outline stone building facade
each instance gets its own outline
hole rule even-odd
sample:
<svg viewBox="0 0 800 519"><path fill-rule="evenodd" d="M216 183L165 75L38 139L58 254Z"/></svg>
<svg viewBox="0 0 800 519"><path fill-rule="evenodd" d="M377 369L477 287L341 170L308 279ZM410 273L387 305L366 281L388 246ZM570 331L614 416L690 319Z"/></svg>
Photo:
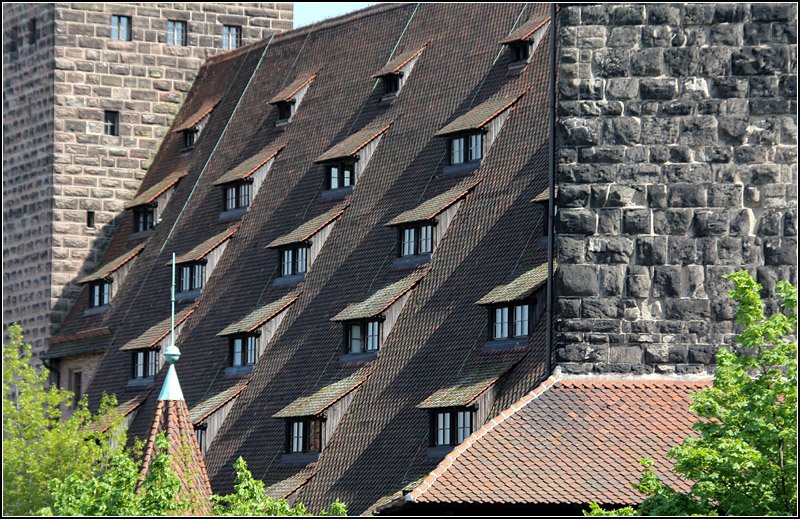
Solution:
<svg viewBox="0 0 800 519"><path fill-rule="evenodd" d="M797 9L795 4L593 4L564 7L560 13L559 102L559 141L557 245L559 272L555 291L559 324L555 359L567 373L696 373L709 368L718 345L732 342L735 316L723 275L744 268L756 275L770 296L779 277L797 284Z"/></svg>
<svg viewBox="0 0 800 519"><path fill-rule="evenodd" d="M81 288L74 281L95 268L126 201L133 197L159 145L204 59L223 50L223 26L237 26L241 46L292 28L293 4L258 3L242 4L210 3L60 3L50 4L16 3L3 5L3 114L4 118L3 197L3 325L20 322L36 353L45 347L45 341L63 319ZM172 20L186 28L185 45L168 43L168 25ZM118 112L118 135L106 135L105 112ZM112 34L112 23L126 17L130 38Z"/></svg>

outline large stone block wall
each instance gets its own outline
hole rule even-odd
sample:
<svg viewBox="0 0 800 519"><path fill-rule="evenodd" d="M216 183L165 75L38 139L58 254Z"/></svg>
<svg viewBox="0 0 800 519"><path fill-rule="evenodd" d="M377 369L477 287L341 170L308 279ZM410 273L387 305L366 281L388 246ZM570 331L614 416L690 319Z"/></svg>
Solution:
<svg viewBox="0 0 800 519"><path fill-rule="evenodd" d="M54 10L51 4L17 3L3 5L3 307L4 338L6 325L17 322L23 326L28 341L41 346L50 332L49 314L50 300L50 261L52 218L52 194L54 82L53 58ZM37 35L34 42L29 32L29 22L36 18Z"/></svg>
<svg viewBox="0 0 800 519"><path fill-rule="evenodd" d="M730 284L720 276L744 268L756 275L770 297L778 277L797 283L797 10L794 4L602 4L565 6L561 12L558 101L559 185L557 229L557 361L567 372L693 373L711 369L716 348L733 342L734 310L727 293Z"/></svg>
<svg viewBox="0 0 800 519"><path fill-rule="evenodd" d="M35 8L49 13L50 25L39 24L43 57L28 64L22 56L31 52L24 43L10 75L4 70L4 92L16 91L38 107L46 97L51 116L48 139L37 129L36 138L46 142L50 163L29 180L33 174L28 166L6 167L30 160L29 153L22 151L26 158L4 156L4 199L15 201L5 207L4 217L19 203L29 207L34 199L42 202L42 214L26 213L24 222L4 224L4 308L4 327L15 321L22 322L37 351L45 346L43 340L59 326L81 289L74 281L95 269L126 201L133 197L162 138L172 122L204 59L222 51L222 25L241 25L243 46L264 39L276 32L292 28L293 6L289 3L261 3L239 4L215 3L57 3ZM4 33L26 33L32 8L22 4L4 4ZM174 46L166 44L168 20L186 20L188 29L187 46ZM25 114L6 134L6 142L19 142L20 151L34 133ZM132 41L111 40L111 15L131 16ZM120 136L104 136L103 120L105 110L120 111ZM38 222L35 251L5 255L5 250L24 250L17 235L31 236L29 221ZM48 94L40 81L33 91L27 67L33 66L49 72ZM87 227L87 211L94 211L95 227ZM35 303L17 304L32 298L34 280L37 284Z"/></svg>

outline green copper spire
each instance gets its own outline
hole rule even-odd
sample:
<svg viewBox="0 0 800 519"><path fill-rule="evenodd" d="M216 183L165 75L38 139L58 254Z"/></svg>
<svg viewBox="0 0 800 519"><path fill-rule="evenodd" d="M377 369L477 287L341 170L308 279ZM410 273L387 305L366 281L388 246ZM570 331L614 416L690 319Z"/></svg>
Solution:
<svg viewBox="0 0 800 519"><path fill-rule="evenodd" d="M174 364L179 360L181 355L179 349L176 347L174 334L175 328L175 281L176 275L175 254L173 251L172 258L172 274L171 297L171 338L170 343L163 353L165 360L169 366L167 374L159 396L159 401L174 400L182 400L184 399Z"/></svg>

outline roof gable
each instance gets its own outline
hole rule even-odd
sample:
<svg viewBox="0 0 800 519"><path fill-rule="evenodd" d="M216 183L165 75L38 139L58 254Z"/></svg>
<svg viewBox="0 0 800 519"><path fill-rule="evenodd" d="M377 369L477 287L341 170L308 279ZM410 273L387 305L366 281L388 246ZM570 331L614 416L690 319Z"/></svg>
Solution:
<svg viewBox="0 0 800 519"><path fill-rule="evenodd" d="M256 309L239 321L231 324L217 334L219 336L227 336L242 333L252 332L273 318L296 301L299 296L299 292L292 292L277 300Z"/></svg>
<svg viewBox="0 0 800 519"><path fill-rule="evenodd" d="M471 404L486 390L490 387L501 377L511 369L517 360L507 361L489 362L476 366L461 375L457 381L451 385L440 389L416 406L422 409L429 409L467 406Z"/></svg>
<svg viewBox="0 0 800 519"><path fill-rule="evenodd" d="M150 328L138 337L123 345L119 350L123 351L145 349L153 348L171 332L171 316L170 316ZM182 310L175 315L175 326L176 328L186 320L194 313L197 306L193 305Z"/></svg>
<svg viewBox="0 0 800 519"><path fill-rule="evenodd" d="M213 183L213 185L220 185L231 182L247 179L260 168L269 161L273 159L285 148L286 144L282 142L280 143L274 143L267 146L236 166L229 170Z"/></svg>
<svg viewBox="0 0 800 519"><path fill-rule="evenodd" d="M173 132L179 132L189 130L193 128L201 121L213 111L222 98L221 94L220 96L213 96L204 100L196 110L184 117L180 123L175 126Z"/></svg>
<svg viewBox="0 0 800 519"><path fill-rule="evenodd" d="M273 418L296 418L314 416L318 416L329 407L363 383L366 379L367 373L366 369L362 368L354 373L342 379L329 384L319 389L309 396L300 397L273 415Z"/></svg>
<svg viewBox="0 0 800 519"><path fill-rule="evenodd" d="M247 386L247 382L240 382L218 393L199 403L189 411L191 424L198 424L204 420L218 409L240 394Z"/></svg>
<svg viewBox="0 0 800 519"><path fill-rule="evenodd" d="M490 99L484 102L460 116L442 128L433 135L437 136L445 136L466 131L482 129L487 124L496 117L509 108L521 98L523 94L519 94L508 97L498 96Z"/></svg>
<svg viewBox="0 0 800 519"><path fill-rule="evenodd" d="M298 227L288 234L274 240L267 245L267 248L277 248L298 243L302 243L308 240L326 226L340 217L348 207L349 203L345 202L336 206L328 211L302 224Z"/></svg>
<svg viewBox="0 0 800 519"><path fill-rule="evenodd" d="M372 76L374 78L378 78L398 73L405 66L414 59L418 57L427 47L429 43L426 43L420 47L400 54L392 59Z"/></svg>
<svg viewBox="0 0 800 519"><path fill-rule="evenodd" d="M466 196L483 179L469 179L454 187L424 202L415 208L404 212L389 221L386 225L393 226L423 221L429 221Z"/></svg>
<svg viewBox="0 0 800 519"><path fill-rule="evenodd" d="M138 206L150 204L166 191L174 186L184 177L188 174L188 167L184 166L179 169L166 176L166 177L149 188L143 191L125 204L125 209L129 209Z"/></svg>
<svg viewBox="0 0 800 519"><path fill-rule="evenodd" d="M544 26L550 19L549 14L544 14L533 17L511 32L507 37L500 41L501 44L511 44L529 40L537 30Z"/></svg>
<svg viewBox="0 0 800 519"><path fill-rule="evenodd" d="M141 243L126 253L114 259L100 267L98 270L93 273L82 278L79 282L81 284L102 280L107 278L117 270L136 257L145 248L145 243Z"/></svg>
<svg viewBox="0 0 800 519"><path fill-rule="evenodd" d="M176 264L184 263L201 260L224 242L233 236L237 231L240 226L236 225L204 241L187 252L175 258ZM172 261L165 263L171 265Z"/></svg>
<svg viewBox="0 0 800 519"><path fill-rule="evenodd" d="M292 100L298 92L311 83L317 77L317 72L306 73L299 76L289 85L273 97L268 103L273 105L284 102L288 102Z"/></svg>
<svg viewBox="0 0 800 519"><path fill-rule="evenodd" d="M409 275L377 291L363 301L351 304L331 319L333 321L345 321L375 317L379 315L411 289L428 273L428 268L421 268Z"/></svg>
<svg viewBox="0 0 800 519"><path fill-rule="evenodd" d="M484 305L505 303L523 300L545 284L547 280L548 268L547 263L543 263L520 275L509 283L496 287L476 302L476 304ZM554 262L554 270L558 267Z"/></svg>
<svg viewBox="0 0 800 519"><path fill-rule="evenodd" d="M314 163L322 163L333 160L354 157L360 150L371 142L385 133L391 126L393 122L380 122L382 123L372 124L352 134L328 150L317 158Z"/></svg>

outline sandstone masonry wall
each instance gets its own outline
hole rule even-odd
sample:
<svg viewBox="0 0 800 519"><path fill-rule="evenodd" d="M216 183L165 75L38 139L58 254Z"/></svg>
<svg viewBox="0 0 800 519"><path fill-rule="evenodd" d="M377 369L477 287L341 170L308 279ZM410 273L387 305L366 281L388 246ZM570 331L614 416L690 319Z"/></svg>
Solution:
<svg viewBox="0 0 800 519"><path fill-rule="evenodd" d="M744 268L756 275L770 296L779 277L797 283L797 10L794 4L602 4L564 7L561 12L558 103L560 156L557 231L558 280L556 287L558 326L555 358L566 372L698 372L711 368L715 351L723 343L732 343L734 310L727 293L730 285L720 276Z"/></svg>
<svg viewBox="0 0 800 519"><path fill-rule="evenodd" d="M36 351L45 347L44 339L57 328L81 290L75 281L96 268L125 202L133 197L146 170L205 57L222 52L222 25L241 25L243 46L268 37L274 32L292 29L293 4L262 3L240 4L212 3L60 3L52 4L4 4L4 41L9 42L11 34L23 35L17 58L6 53L4 69L4 116L10 116L4 126L6 132L4 161L4 328L13 322L21 322ZM131 17L132 41L111 40L111 15ZM167 45L167 20L187 21L187 46ZM119 136L104 136L104 111L119 111ZM40 37L35 45L27 44L29 21L35 17ZM87 211L94 211L94 228L87 225Z"/></svg>

